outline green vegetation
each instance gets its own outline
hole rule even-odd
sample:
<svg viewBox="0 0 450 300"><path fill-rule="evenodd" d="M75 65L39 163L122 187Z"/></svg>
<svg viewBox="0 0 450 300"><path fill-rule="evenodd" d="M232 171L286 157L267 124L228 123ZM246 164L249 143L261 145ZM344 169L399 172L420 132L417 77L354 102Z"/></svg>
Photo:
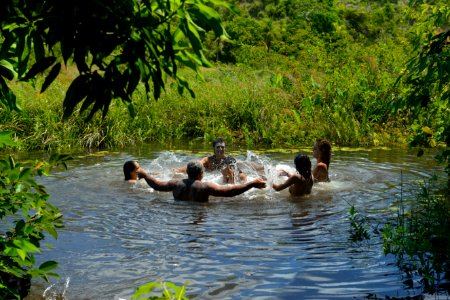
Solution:
<svg viewBox="0 0 450 300"><path fill-rule="evenodd" d="M20 81L11 81L9 85L23 111L17 114L5 109L0 110L0 115L5 121L0 129L14 130L22 149L36 149L117 147L134 143L158 141L165 142L202 138L208 143L213 137L222 136L231 141L249 146L266 145L286 146L308 144L318 136L326 137L335 144L353 146L406 145L411 133L408 126L412 123L409 111L395 110L392 101L401 94L402 87L394 85L414 47L408 35L410 18L404 12L407 7L401 2L354 3L343 1L297 1L234 2L237 14L219 7L224 25L233 42L217 37L217 33L226 34L220 30L198 31L204 46L204 56L217 62L212 69L177 68L176 76L153 90L159 101L148 99L149 86L144 84L148 78L127 93L124 99L102 106L76 104L77 101L88 103L89 96L66 94L65 90L87 90L86 82L76 89L74 80L86 73L96 73L97 68L104 69L103 78L111 78L114 88L122 79L109 76L107 63L119 53L120 45L97 59L106 60L105 66L99 67L100 62L92 61L88 71L80 58L64 59L68 63L45 93L40 93L38 87L44 86L49 75L34 80L35 88L31 88ZM179 93L180 78L184 78L195 95ZM109 113L103 118L98 115L88 123L84 122L96 108ZM82 52L89 62L96 56L94 46L91 54ZM193 18L204 28L211 29L202 20ZM31 77L24 71L16 77L20 79ZM112 100L122 94L118 91L112 90ZM130 64L109 67L123 70ZM80 113L70 117L72 109ZM61 122L63 115L68 119L65 123ZM97 88L105 85L94 83Z"/></svg>
<svg viewBox="0 0 450 300"><path fill-rule="evenodd" d="M98 111L105 117L114 98L127 104L131 114L134 110L131 98L139 83L143 83L147 95L151 93L157 99L166 86L166 77L171 77L176 83L179 92L190 89L187 82L177 71L179 66L186 66L199 74L199 67L210 65L203 55L203 47L200 33L206 30L211 30L217 38L226 39L226 33L222 26L218 12L211 8L212 5L229 6L224 2L215 0L165 1L155 1L121 0L88 2L78 1L63 4L58 0L26 2L14 0L7 0L2 4L3 8L0 14L0 97L2 106L7 109L18 110L15 94L11 92L6 82L16 79L23 82L32 81L40 74L45 73L45 79L40 86L43 93L54 81L60 73L63 65L76 65L78 73L65 93L63 105L65 118L70 116L77 105L81 105L80 112L89 112L85 119L90 120Z"/></svg>
<svg viewBox="0 0 450 300"><path fill-rule="evenodd" d="M450 292L447 281L450 275L450 196L448 189L442 189L443 184L434 177L430 182L421 184L415 199L401 199L397 211L397 215L395 219L385 224L382 234L385 254L391 254L395 255L398 267L405 273L407 280L405 281L412 289L417 281L425 293L435 294L444 291Z"/></svg>
<svg viewBox="0 0 450 300"><path fill-rule="evenodd" d="M169 282L150 282L143 285L139 286L134 294L131 299L142 300L185 300L189 299L185 296L186 290L185 285L181 286L177 286L176 284ZM148 294L152 294L156 292L156 290L161 290L161 296L148 296Z"/></svg>
<svg viewBox="0 0 450 300"><path fill-rule="evenodd" d="M87 148L107 147L112 148L137 143L157 141L164 142L202 137L207 141L219 136L250 146L261 145L274 145L285 146L309 144L318 136L326 135L338 143L353 145L387 145L400 140L401 144L406 144L405 127L387 129L382 123L372 122L365 117L360 121L346 113L350 107L345 102L344 96L337 104L328 104L319 100L318 96L311 96L306 100L300 101L295 95L300 92L288 92L282 87L274 86L283 80L283 76L273 71L261 71L235 66L220 65L217 68L205 71L206 82L192 78L191 85L196 94L196 99L180 96L175 89L168 89L161 97L159 101L147 101L144 91L135 94L135 106L139 107L134 117L130 117L125 106L115 103L111 106L109 114L103 119L97 118L85 125L82 116L72 116L65 123L61 119L61 104L54 96L63 93L64 88L51 88L46 93L39 95L41 101L24 102L23 113L5 113L3 120L9 120L3 125L3 129L17 129L16 134L23 148L54 149L58 147ZM19 99L30 93L35 94L34 90L30 89L23 94L23 87L17 93ZM386 122L397 122L386 118Z"/></svg>
<svg viewBox="0 0 450 300"><path fill-rule="evenodd" d="M76 150L83 148L114 148L136 143L203 139L207 142L218 136L252 147L259 145L278 147L309 144L317 137L325 137L334 144L352 146L407 145L422 147L443 147L437 158L447 166L448 184L440 183L436 189L423 188L421 196L407 212L402 208L396 223L388 224L383 231L386 253L396 254L399 267L411 276L417 273L422 279L425 291L434 292L442 274L448 277L450 154L448 147L450 140L450 54L450 8L447 1L411 0L408 6L402 1L298 0L233 1L233 6L220 0L160 1L97 1L87 6L84 1L62 5L59 0L35 1L31 4L15 0L6 0L0 13L0 130L14 132L14 139L21 149ZM21 210L26 212L4 233L2 251L4 259L2 272L26 279L32 276L44 276L56 265L51 262L35 269L33 253L38 251L44 230L55 236L58 218L57 210L47 204L45 189L33 182L32 172L44 174L41 164L35 168L16 163L11 156L1 160L2 208L9 217ZM368 236L366 223L352 206L350 214L354 240L365 240ZM28 215L30 210L49 214L44 226ZM12 296L19 293L2 276L1 287ZM184 296L184 290L174 289L175 293ZM144 288L150 290L157 286L153 283ZM9 140L4 146L11 147Z"/></svg>
<svg viewBox="0 0 450 300"><path fill-rule="evenodd" d="M48 175L53 166L61 165L66 168L65 162L70 157L56 154L50 157L49 162L42 161L28 162L16 162L11 155L6 155L0 162L0 219L2 223L2 229L0 233L0 249L1 253L0 260L0 297L5 300L14 298L21 299L27 295L31 278L38 277L48 280L48 276L58 276L51 271L58 265L53 261L46 261L36 267L35 253L39 253L42 246L41 243L48 234L57 239L57 229L63 226L61 213L47 201L49 197L44 186L37 183L36 176ZM0 149L6 145L15 146L8 134L2 133L0 137Z"/></svg>
<svg viewBox="0 0 450 300"><path fill-rule="evenodd" d="M385 1L357 2L348 0L330 1L234 1L232 5L219 1L204 1L174 2L174 6L158 2L118 2L117 7L106 9L100 5L91 9L92 15L106 15L98 21L99 26L89 26L93 19L87 14L71 16L75 25L62 32L58 31L72 10L77 11L77 4L66 8L51 0L45 10L34 6L20 7L10 0L0 18L2 22L2 45L0 53L0 67L2 99L0 130L13 130L21 149L47 149L74 150L82 148L114 148L135 143L176 141L201 139L208 142L214 137L223 136L229 141L249 146L287 146L309 144L318 136L326 137L337 145L357 146L406 145L410 140L415 145L440 146L448 135L448 29L448 5L439 1L432 4L412 0L410 7L401 1ZM204 69L211 60L217 62L213 68ZM205 5L217 5L215 11ZM150 100L149 91L158 101ZM47 20L50 15L62 16ZM142 24L153 24L150 29Z"/></svg>
<svg viewBox="0 0 450 300"><path fill-rule="evenodd" d="M353 205L350 205L349 211L349 215L348 219L350 222L351 229L350 230L350 240L353 242L361 241L365 240L370 239L369 227L368 218L360 214Z"/></svg>

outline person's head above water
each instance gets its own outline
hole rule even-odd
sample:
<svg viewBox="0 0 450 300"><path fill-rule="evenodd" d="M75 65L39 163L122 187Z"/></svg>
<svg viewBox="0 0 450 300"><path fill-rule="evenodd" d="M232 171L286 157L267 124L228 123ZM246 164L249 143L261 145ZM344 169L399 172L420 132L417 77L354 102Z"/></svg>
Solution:
<svg viewBox="0 0 450 300"><path fill-rule="evenodd" d="M215 156L220 158L224 157L225 153L225 140L222 138L218 138L214 140L212 144L214 149L214 154L217 155Z"/></svg>
<svg viewBox="0 0 450 300"><path fill-rule="evenodd" d="M317 139L313 147L313 156L320 162L322 162L329 166L331 157L331 146L329 142L325 139Z"/></svg>
<svg viewBox="0 0 450 300"><path fill-rule="evenodd" d="M138 162L132 160L130 161L126 161L123 166L123 169L125 181L133 180L137 180L138 178L136 171L140 168L140 166Z"/></svg>
<svg viewBox="0 0 450 300"><path fill-rule="evenodd" d="M295 157L294 162L296 169L303 177L308 178L311 176L311 162L308 156L303 154L299 154Z"/></svg>
<svg viewBox="0 0 450 300"><path fill-rule="evenodd" d="M196 161L192 161L187 164L186 174L187 173L189 179L200 180L202 179L205 168L204 167L200 162Z"/></svg>

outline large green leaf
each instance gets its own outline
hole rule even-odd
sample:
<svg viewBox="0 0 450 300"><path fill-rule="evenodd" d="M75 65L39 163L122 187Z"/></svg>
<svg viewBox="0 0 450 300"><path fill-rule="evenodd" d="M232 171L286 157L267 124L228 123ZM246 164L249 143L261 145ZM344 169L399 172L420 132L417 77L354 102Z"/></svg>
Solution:
<svg viewBox="0 0 450 300"><path fill-rule="evenodd" d="M15 146L18 144L12 140L11 136L11 132L7 131L0 131L0 149L6 146Z"/></svg>
<svg viewBox="0 0 450 300"><path fill-rule="evenodd" d="M39 269L43 271L48 272L55 269L58 265L58 263L54 261L47 261L43 263L39 266Z"/></svg>

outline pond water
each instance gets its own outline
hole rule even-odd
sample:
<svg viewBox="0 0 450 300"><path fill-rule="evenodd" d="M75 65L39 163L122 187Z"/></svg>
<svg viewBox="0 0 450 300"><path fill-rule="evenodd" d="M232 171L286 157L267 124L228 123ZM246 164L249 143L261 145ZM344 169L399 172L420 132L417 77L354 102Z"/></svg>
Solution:
<svg viewBox="0 0 450 300"><path fill-rule="evenodd" d="M421 158L406 150L334 149L330 169L330 183L315 184L311 195L299 198L291 198L287 190L276 192L269 187L263 190L254 189L233 198L210 198L208 204L174 201L171 193L156 192L141 182L133 186L123 181L122 164L129 159L138 160L143 168L160 179L171 179L174 169L213 150L204 148L202 153L192 150L172 151L149 147L118 153L105 153L77 158L69 164L69 171L58 171L41 180L51 195L50 201L63 211L66 228L60 230L58 240L47 240L56 248L42 252L38 260L54 260L60 263L57 271L61 276L61 280L53 279L45 299L54 299L54 293L64 293L66 299L130 299L138 285L151 281L170 281L180 285L188 281L187 296L192 299L358 299L373 297L402 297L420 294L420 289L406 288L403 275L396 267L394 257L384 255L380 237L371 232L371 238L363 242L351 242L350 237L349 206L353 205L362 214L379 220L381 228L396 207L401 195L405 198L413 189L412 181L428 178L439 169L431 154ZM233 152L237 158L245 162L252 161L265 164L264 172L269 184L277 179L276 167L293 165L294 151L287 153L272 151L243 151ZM207 174L206 180L219 181L218 174ZM256 177L257 173L247 168L250 178ZM311 158L311 148L305 150Z"/></svg>

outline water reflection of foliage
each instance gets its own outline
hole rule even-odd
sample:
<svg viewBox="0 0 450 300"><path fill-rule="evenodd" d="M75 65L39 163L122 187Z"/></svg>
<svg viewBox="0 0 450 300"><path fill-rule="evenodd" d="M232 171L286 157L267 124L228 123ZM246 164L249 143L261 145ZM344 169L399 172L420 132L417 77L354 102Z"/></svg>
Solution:
<svg viewBox="0 0 450 300"><path fill-rule="evenodd" d="M385 254L391 254L395 255L397 265L408 276L405 282L410 288L414 288L414 280L416 280L425 293L433 294L443 292L450 293L449 281L450 277L450 202L449 191L445 184L439 183L437 178L433 178L427 183L422 183L416 199L410 203L410 208L406 207L405 200L400 203L396 220L390 224L386 224L383 231L384 249Z"/></svg>

